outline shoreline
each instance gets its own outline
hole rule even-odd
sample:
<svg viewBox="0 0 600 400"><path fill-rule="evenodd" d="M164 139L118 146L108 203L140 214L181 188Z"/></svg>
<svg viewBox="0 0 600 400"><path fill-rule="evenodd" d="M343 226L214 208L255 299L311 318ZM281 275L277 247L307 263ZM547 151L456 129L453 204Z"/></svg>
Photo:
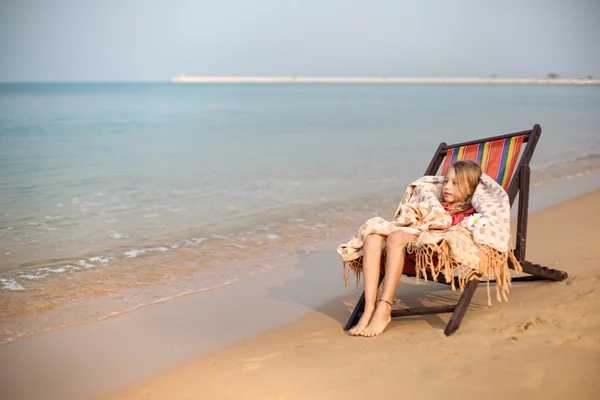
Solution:
<svg viewBox="0 0 600 400"><path fill-rule="evenodd" d="M330 84L334 83L363 84L462 84L513 85L600 85L600 80L596 79L570 78L558 78L554 79L544 78L457 78L453 77L441 78L436 78L380 77L314 77L292 76L269 77L265 76L180 76L171 78L169 82L176 83L295 83L325 83Z"/></svg>
<svg viewBox="0 0 600 400"><path fill-rule="evenodd" d="M222 280L214 283L193 286L193 282L204 282L205 269L195 263L192 253L182 255L172 254L154 256L146 262L165 265L166 271L163 275L146 271L152 279L150 286L145 287L130 281L122 282L116 281L117 289L112 289L104 283L101 290L94 287L90 282L100 278L107 268L112 268L121 271L129 265L125 263L117 263L113 266L105 266L100 272L95 269L68 277L67 281L72 288L61 294L55 290L54 298L40 297L34 305L35 312L28 311L16 313L18 301L22 301L24 295L35 296L39 289L31 288L27 291L12 291L4 295L3 305L7 314L3 318L4 333L0 332L0 346L59 330L63 330L125 315L147 307L162 303L168 303L176 299L221 289L297 263L304 254L319 253L332 248L354 233L355 226L351 223L337 228L333 236L326 232L319 233L322 238L319 244L311 244L307 241L299 241L295 247L280 238L272 243L279 245L279 253L276 258L262 260L253 256L241 263L235 260L218 262L210 266L217 273L224 275ZM530 213L538 212L548 207L571 199L588 191L600 188L597 184L600 171L532 187L530 206ZM136 302L130 303L126 296L132 289ZM225 276L230 268L239 269L234 276ZM243 265L254 267L244 272L239 270ZM362 216L354 215L357 219L367 219L368 214ZM163 284L157 286L156 279L163 279ZM512 215L516 217L516 207L513 206ZM82 289L76 292L73 288L78 286ZM180 269L184 273L178 275ZM175 282L180 286L172 286ZM270 265L267 269L264 265Z"/></svg>
<svg viewBox="0 0 600 400"><path fill-rule="evenodd" d="M1 387L5 387L9 398L22 398L25 394L36 398L35 393L44 394L44 398L78 398L101 395L141 384L174 368L211 357L265 337L274 332L280 340L290 340L298 336L292 330L303 329L300 321L310 321L307 337L317 337L323 329L337 337L362 287L356 288L352 281L346 288L342 283L342 273L337 254L332 251L301 255L297 264L282 267L215 290L185 296L116 317L27 337L0 347L0 360L4 363ZM544 244L541 248L539 234L549 231L536 225L535 220L551 214L557 208L566 208L588 197L599 198L597 189L530 215L531 226L528 252L538 262L552 267L552 256L556 251L546 254ZM404 299L417 298L441 285L431 283L415 285L406 280L400 290ZM564 186L553 186L554 199L564 201ZM476 301L468 319L477 323L477 317L472 315L481 308ZM456 296L456 293L441 290L444 296ZM572 247L577 240L575 234L570 241ZM485 289L479 289L478 294L484 296ZM553 200L542 194L547 202Z"/></svg>

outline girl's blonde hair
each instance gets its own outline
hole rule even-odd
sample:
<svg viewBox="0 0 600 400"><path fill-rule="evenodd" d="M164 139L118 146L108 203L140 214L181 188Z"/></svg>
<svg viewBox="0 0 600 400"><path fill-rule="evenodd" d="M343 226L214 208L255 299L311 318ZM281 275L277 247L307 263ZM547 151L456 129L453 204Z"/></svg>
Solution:
<svg viewBox="0 0 600 400"><path fill-rule="evenodd" d="M450 168L454 168L457 189L455 206L452 210L451 214L463 212L472 207L471 202L473 194L479 182L482 172L480 165L474 161L468 160L461 160L454 163Z"/></svg>

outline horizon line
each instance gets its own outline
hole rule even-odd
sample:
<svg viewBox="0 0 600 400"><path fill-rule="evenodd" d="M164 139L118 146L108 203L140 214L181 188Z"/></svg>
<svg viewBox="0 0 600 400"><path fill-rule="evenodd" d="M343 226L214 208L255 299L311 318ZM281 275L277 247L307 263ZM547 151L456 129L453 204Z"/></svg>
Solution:
<svg viewBox="0 0 600 400"><path fill-rule="evenodd" d="M77 80L0 80L0 84L91 84L144 83L558 83L575 83L600 84L600 79L584 77L572 78L574 77L542 78L531 77L527 78L492 77L409 77L387 76L299 76L292 75L264 76L258 75L252 76L180 75L166 79L132 80L91 80L87 79Z"/></svg>

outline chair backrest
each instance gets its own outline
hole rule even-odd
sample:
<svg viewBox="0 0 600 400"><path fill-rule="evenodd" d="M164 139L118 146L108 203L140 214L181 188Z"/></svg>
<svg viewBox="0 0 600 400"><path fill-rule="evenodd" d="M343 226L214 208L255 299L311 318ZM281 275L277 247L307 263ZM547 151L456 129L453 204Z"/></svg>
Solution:
<svg viewBox="0 0 600 400"><path fill-rule="evenodd" d="M520 155L522 145L525 139L525 135L518 135L512 137L449 148L444 161L441 174L444 175L449 167L455 162L461 160L472 160L477 162L485 173L494 179L506 190L512 177Z"/></svg>
<svg viewBox="0 0 600 400"><path fill-rule="evenodd" d="M529 164L541 135L541 128L537 123L531 130L519 132L451 145L441 142L424 175L436 175L444 161L444 171L457 159L471 159L479 162L488 175L492 176L506 188L511 207L519 193L519 198L517 222L517 233L515 249L515 256L522 264L525 260L528 213L530 168ZM523 143L527 143L520 157L519 152Z"/></svg>
<svg viewBox="0 0 600 400"><path fill-rule="evenodd" d="M529 164L541 133L541 127L536 124L533 129L504 135L485 138L478 140L448 145L444 143L440 144L424 175L436 175L441 165L442 167L441 175L445 174L448 167L458 160L474 160L480 164L483 171L502 185L509 195L511 206L514 201L521 185L518 179L512 179L516 171L522 167L529 168ZM521 151L523 143L527 143L522 153Z"/></svg>

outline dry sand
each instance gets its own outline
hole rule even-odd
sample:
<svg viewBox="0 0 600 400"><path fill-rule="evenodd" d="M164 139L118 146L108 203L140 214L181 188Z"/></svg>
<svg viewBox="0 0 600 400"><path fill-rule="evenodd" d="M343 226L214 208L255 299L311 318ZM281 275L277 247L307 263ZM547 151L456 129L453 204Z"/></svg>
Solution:
<svg viewBox="0 0 600 400"><path fill-rule="evenodd" d="M142 384L114 394L109 399L363 399L392 398L397 399L480 398L495 399L516 398L539 399L600 399L600 251L597 244L600 234L600 190L573 200L557 205L530 216L527 258L543 265L563 269L571 275L566 282L515 283L507 305L495 303L491 308L486 307L485 288L479 289L460 329L453 337L445 337L442 331L450 315L429 316L395 319L385 333L375 338L349 337L341 329L355 302L357 294L339 296L293 323L208 354L179 366ZM293 287L314 288L314 294L328 289L319 279L320 272L329 285L332 265L305 266L304 277L268 288L264 296L304 305L311 296L310 289L303 296L294 291ZM406 304L439 303L458 296L439 285L411 285L404 283L396 293ZM248 307L248 313L262 313Z"/></svg>

